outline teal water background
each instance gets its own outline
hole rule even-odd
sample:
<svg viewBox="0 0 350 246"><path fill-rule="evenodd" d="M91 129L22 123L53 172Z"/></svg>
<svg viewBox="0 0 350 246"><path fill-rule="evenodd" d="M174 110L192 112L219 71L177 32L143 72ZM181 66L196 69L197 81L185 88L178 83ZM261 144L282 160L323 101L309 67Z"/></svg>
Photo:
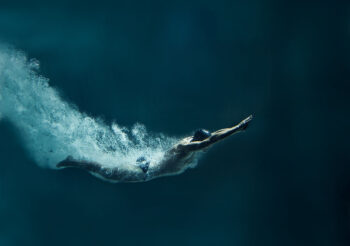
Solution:
<svg viewBox="0 0 350 246"><path fill-rule="evenodd" d="M26 152L14 128L6 121L0 122L0 246L25 245L338 245L349 245L350 237L349 161L347 128L349 124L348 107L349 77L350 5L347 1L222 1L102 1L40 1L0 3L0 39L40 61L42 74L50 79L50 84L61 92L65 99L76 104L80 110L110 122L114 120L127 127L137 122L143 122L151 132L161 132L174 136L183 136L198 128L213 130L234 124L250 114L255 116L251 126L245 133L233 137L210 150L197 167L181 175L137 184L108 184L78 170L55 171L38 167Z"/></svg>

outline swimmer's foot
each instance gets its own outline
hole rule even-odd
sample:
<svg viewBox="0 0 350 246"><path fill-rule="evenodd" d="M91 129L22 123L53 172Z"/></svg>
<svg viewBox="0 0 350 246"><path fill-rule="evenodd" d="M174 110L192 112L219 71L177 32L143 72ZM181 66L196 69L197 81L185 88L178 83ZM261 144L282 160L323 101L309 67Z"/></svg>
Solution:
<svg viewBox="0 0 350 246"><path fill-rule="evenodd" d="M58 168L74 167L75 167L77 163L74 160L72 156L68 156L66 159L60 162L55 166Z"/></svg>
<svg viewBox="0 0 350 246"><path fill-rule="evenodd" d="M248 127L250 122L253 118L253 116L251 115L245 119L238 124L238 126L239 130L243 131L244 130Z"/></svg>

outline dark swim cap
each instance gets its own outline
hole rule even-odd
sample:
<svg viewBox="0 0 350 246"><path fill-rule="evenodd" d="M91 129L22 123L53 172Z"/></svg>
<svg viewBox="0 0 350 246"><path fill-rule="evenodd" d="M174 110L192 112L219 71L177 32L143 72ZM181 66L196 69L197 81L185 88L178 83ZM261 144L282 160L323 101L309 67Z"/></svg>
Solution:
<svg viewBox="0 0 350 246"><path fill-rule="evenodd" d="M208 130L202 129L200 129L196 131L191 141L191 142L196 141L201 141L211 136L211 134Z"/></svg>

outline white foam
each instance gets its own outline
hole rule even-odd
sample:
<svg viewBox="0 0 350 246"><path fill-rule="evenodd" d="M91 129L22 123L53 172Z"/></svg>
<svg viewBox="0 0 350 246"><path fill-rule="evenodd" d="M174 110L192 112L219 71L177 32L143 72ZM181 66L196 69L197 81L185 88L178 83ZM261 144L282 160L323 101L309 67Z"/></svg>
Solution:
<svg viewBox="0 0 350 246"><path fill-rule="evenodd" d="M150 136L143 124L136 124L130 129L120 126L115 123L110 126L81 112L73 105L63 100L55 89L49 86L49 80L38 74L39 64L38 60L28 60L24 54L11 48L0 45L0 115L12 122L17 128L28 150L39 165L54 168L56 164L64 159L69 155L76 159L98 162L107 166L134 165L137 158L145 155L153 161L158 161L162 158L164 151L174 144L177 139L166 137L161 134Z"/></svg>

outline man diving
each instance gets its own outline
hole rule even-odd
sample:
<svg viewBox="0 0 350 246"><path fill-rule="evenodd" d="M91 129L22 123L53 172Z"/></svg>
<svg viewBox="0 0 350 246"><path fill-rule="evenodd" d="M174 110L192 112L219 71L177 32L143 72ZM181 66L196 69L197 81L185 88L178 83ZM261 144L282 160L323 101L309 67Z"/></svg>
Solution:
<svg viewBox="0 0 350 246"><path fill-rule="evenodd" d="M57 164L58 169L59 168L73 167L83 169L103 179L113 182L142 182L151 180L159 177L180 174L190 167L197 154L207 149L216 143L238 132L245 130L252 119L251 115L233 127L221 129L211 133L209 131L202 129L196 131L194 135L184 138L166 152L161 160L157 163L152 163L142 156L135 161L137 165L126 168L124 167L103 167L100 163L76 160L69 156L64 160Z"/></svg>

